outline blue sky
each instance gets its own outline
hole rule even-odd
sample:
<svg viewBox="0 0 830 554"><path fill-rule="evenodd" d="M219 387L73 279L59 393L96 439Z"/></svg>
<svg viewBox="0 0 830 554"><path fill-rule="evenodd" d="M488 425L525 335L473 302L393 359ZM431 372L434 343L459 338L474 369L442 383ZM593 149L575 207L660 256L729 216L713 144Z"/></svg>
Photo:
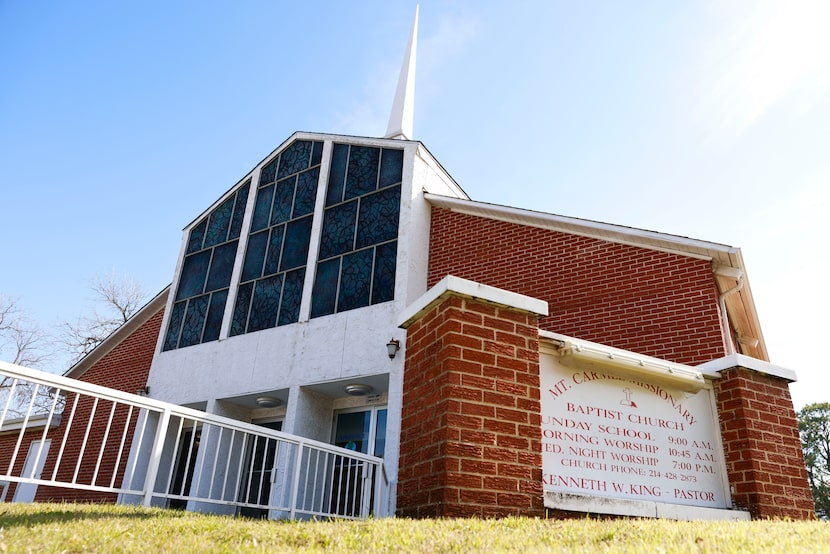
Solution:
<svg viewBox="0 0 830 554"><path fill-rule="evenodd" d="M772 362L796 371L800 379L792 388L796 409L809 402L830 401L830 375L820 348L828 330L824 314L830 313L827 289L830 186L830 5L825 2L563 2L421 1L414 132L474 199L637 227L741 247ZM3 192L0 288L46 328L90 311L92 279L113 272L131 275L151 294L171 281L183 227L291 134L299 130L378 136L384 133L414 7L413 2L188 2L33 2L0 1L0 186Z"/></svg>

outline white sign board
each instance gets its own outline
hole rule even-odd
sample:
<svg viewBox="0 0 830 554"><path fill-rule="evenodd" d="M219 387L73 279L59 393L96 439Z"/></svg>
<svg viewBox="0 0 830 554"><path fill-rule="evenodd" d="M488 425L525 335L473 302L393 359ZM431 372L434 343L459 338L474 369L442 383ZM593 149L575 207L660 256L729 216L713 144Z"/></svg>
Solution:
<svg viewBox="0 0 830 554"><path fill-rule="evenodd" d="M718 508L729 507L729 496L724 475L725 470L713 394L710 385L696 393L684 392L638 378L626 378L620 374L563 366L556 355L543 352L540 365L543 478L545 490L557 492Z"/></svg>

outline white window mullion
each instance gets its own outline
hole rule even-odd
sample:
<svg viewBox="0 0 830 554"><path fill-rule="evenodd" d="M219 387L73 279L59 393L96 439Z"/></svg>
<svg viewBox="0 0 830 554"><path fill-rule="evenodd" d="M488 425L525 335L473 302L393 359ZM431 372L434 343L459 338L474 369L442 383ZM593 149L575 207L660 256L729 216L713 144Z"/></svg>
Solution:
<svg viewBox="0 0 830 554"><path fill-rule="evenodd" d="M262 164L252 172L248 196L241 229L227 297L219 336L219 340L223 340L228 337L236 302L237 294L249 236L250 226L252 221L258 188L259 180Z"/></svg>
<svg viewBox="0 0 830 554"><path fill-rule="evenodd" d="M328 177L330 169L333 144L332 140L324 140L320 169L317 185L317 191L313 216L302 296L298 322L304 322L310 320L312 290L315 276L320 244L320 237L323 221L326 199Z"/></svg>

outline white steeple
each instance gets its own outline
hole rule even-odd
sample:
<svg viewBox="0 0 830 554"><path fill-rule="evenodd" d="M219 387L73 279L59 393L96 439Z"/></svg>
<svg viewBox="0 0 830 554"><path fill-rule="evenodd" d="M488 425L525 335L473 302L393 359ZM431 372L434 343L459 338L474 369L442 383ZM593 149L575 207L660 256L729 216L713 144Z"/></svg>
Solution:
<svg viewBox="0 0 830 554"><path fill-rule="evenodd" d="M413 138L414 98L416 58L418 17L419 8L416 4L415 15L400 74L386 134L384 138L396 138L408 140Z"/></svg>

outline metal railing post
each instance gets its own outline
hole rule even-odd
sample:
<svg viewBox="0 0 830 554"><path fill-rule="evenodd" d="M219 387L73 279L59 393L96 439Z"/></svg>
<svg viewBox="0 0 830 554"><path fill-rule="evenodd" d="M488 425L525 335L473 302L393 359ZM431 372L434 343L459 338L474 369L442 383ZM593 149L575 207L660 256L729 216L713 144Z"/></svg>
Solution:
<svg viewBox="0 0 830 554"><path fill-rule="evenodd" d="M294 473L292 481L292 489L289 510L290 508L290 518L294 519L296 515L299 484L303 450L306 448L303 442L299 442L297 446L297 456L295 462Z"/></svg>
<svg viewBox="0 0 830 554"><path fill-rule="evenodd" d="M0 467L0 497L7 494L11 483L23 483L104 494L119 494L119 500L151 507L155 499L192 503L191 507L209 511L212 505L219 512L229 513L240 507L278 511L280 517L364 518L390 515L390 486L382 459L310 439L152 399L143 398L125 392L0 362L0 377L11 384L10 394L23 385L37 392L46 387L53 395L65 395L69 415L63 409L57 418L58 396L53 397L50 407L42 413L34 410L34 395L20 402L20 417L7 420L12 407L17 414L19 405L0 397L0 424L4 433L1 449L13 459ZM15 462L23 454L24 442L35 461L46 459L46 441L61 440L49 478L14 474ZM189 447L184 445L182 432L186 425L190 428ZM222 495L213 490L222 478ZM104 410L102 402L112 402L111 410ZM120 426L122 412L126 412L122 430ZM121 485L115 484L121 474ZM177 417L181 421L171 427Z"/></svg>
<svg viewBox="0 0 830 554"><path fill-rule="evenodd" d="M167 428L169 424L170 416L170 408L164 408L157 426L147 470L142 494L143 498L142 503L144 507L150 507L155 486L155 482L158 472L163 448L166 437Z"/></svg>
<svg viewBox="0 0 830 554"><path fill-rule="evenodd" d="M363 467L362 474L361 498L360 517L364 519L368 518L371 509L372 489L372 474L376 467L368 462L362 462Z"/></svg>
<svg viewBox="0 0 830 554"><path fill-rule="evenodd" d="M374 484L375 505L374 514L375 518L382 517L386 517L388 510L387 502L385 496L385 489L384 485L385 473L383 464L378 464L375 469Z"/></svg>

